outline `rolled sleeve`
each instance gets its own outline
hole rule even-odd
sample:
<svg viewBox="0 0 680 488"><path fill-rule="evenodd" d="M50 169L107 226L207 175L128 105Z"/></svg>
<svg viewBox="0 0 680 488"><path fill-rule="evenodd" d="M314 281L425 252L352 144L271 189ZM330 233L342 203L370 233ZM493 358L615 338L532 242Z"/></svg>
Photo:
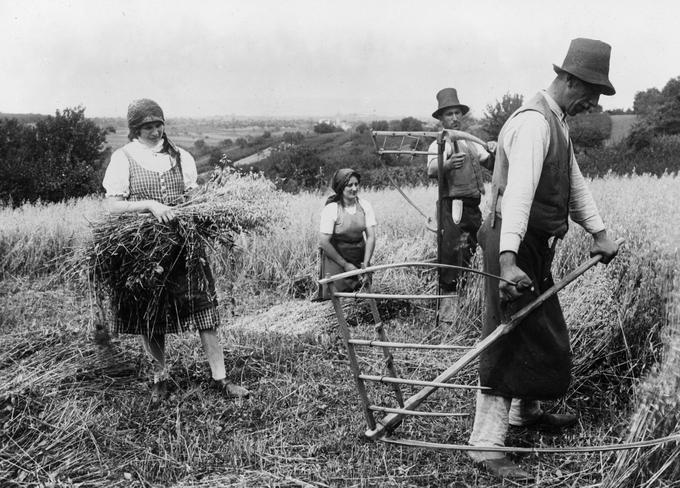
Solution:
<svg viewBox="0 0 680 488"><path fill-rule="evenodd" d="M584 228L589 233L594 234L605 229L605 224L599 213L598 209L590 191L574 156L572 154L571 177L571 190L569 204L570 216L573 221Z"/></svg>

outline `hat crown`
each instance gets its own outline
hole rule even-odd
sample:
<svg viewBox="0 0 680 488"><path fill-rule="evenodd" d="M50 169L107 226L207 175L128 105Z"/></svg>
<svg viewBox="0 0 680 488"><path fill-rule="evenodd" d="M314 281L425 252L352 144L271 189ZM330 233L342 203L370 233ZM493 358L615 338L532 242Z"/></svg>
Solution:
<svg viewBox="0 0 680 488"><path fill-rule="evenodd" d="M611 49L609 44L596 40L582 38L578 38L572 40L564 61L563 66L581 67L601 73L608 77L609 70Z"/></svg>
<svg viewBox="0 0 680 488"><path fill-rule="evenodd" d="M456 88L444 88L438 92L436 96L438 101L438 109L444 108L450 106L456 105L460 105Z"/></svg>
<svg viewBox="0 0 680 488"><path fill-rule="evenodd" d="M438 117L443 109L451 107L460 107L464 114L469 111L469 107L465 105L460 103L457 92L456 88L444 88L439 91L436 96L438 102L438 106L437 110L433 114L434 119Z"/></svg>
<svg viewBox="0 0 680 488"><path fill-rule="evenodd" d="M593 39L581 38L576 38L571 41L569 48L561 67L554 66L556 71L564 71L571 74L584 81L592 84L599 85L602 89L602 93L609 95L613 95L615 91L609 79L609 73L611 49L610 45L602 41Z"/></svg>

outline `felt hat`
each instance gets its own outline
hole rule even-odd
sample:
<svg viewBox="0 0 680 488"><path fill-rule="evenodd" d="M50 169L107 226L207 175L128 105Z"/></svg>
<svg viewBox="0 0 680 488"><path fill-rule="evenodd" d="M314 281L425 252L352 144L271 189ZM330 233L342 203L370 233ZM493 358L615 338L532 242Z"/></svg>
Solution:
<svg viewBox="0 0 680 488"><path fill-rule="evenodd" d="M576 38L571 41L569 48L561 67L553 64L553 67L556 73L566 72L590 84L599 86L603 95L615 95L615 90L608 77L609 73L611 46L604 42L598 40L583 38Z"/></svg>
<svg viewBox="0 0 680 488"><path fill-rule="evenodd" d="M131 102L128 107L127 120L129 129L134 129L146 123L153 122L160 122L165 123L163 111L159 105L155 101L148 99L139 99Z"/></svg>
<svg viewBox="0 0 680 488"><path fill-rule="evenodd" d="M432 115L433 117L438 119L440 115L445 109L453 107L459 107L465 116L469 111L469 107L459 102L457 92L455 88L444 88L438 92L436 96L438 103L438 108Z"/></svg>

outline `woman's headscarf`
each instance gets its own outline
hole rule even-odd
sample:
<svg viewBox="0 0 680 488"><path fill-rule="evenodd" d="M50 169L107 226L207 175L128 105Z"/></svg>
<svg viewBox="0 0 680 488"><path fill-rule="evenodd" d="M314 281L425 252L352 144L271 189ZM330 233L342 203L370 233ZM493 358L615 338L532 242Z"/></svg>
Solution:
<svg viewBox="0 0 680 488"><path fill-rule="evenodd" d="M359 182L361 178L360 174L351 168L343 168L336 171L333 175L330 186L334 193L334 194L327 198L326 204L337 202L342 202L342 197L344 190L352 176L356 177Z"/></svg>
<svg viewBox="0 0 680 488"><path fill-rule="evenodd" d="M152 122L161 122L165 124L164 114L159 104L150 99L138 99L132 101L128 107L127 119L129 130L128 140L132 140L138 137L138 130L142 125ZM163 150L168 153L179 162L180 155L179 151L173 142L168 137L164 130L163 139L164 139Z"/></svg>

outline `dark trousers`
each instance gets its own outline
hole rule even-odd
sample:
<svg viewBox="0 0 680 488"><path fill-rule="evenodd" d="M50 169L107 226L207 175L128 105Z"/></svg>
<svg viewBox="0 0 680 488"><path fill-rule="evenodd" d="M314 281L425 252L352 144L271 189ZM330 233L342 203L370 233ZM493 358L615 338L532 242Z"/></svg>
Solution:
<svg viewBox="0 0 680 488"><path fill-rule="evenodd" d="M443 231L441 253L441 264L469 267L477 246L477 234L482 222L481 212L479 208L480 198L459 198L463 203L462 215L459 223L455 225L452 215L452 203L455 198L447 197L443 199L442 225ZM463 286L467 277L467 273L452 269L442 269L440 276L440 285L443 291L455 291Z"/></svg>

